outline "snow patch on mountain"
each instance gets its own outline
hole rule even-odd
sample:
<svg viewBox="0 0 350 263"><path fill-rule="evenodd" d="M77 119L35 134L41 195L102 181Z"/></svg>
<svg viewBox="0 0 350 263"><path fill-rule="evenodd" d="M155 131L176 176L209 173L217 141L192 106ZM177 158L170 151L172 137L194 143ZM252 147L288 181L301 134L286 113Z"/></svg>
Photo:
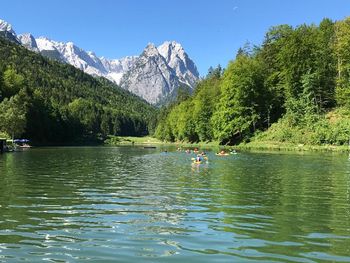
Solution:
<svg viewBox="0 0 350 263"><path fill-rule="evenodd" d="M132 66L135 62L138 57L139 56L129 56L119 59L114 59L110 60L103 57L100 58L101 61L103 65L107 72L108 72L106 76L109 80L113 81L119 85L121 79L124 73L128 71Z"/></svg>
<svg viewBox="0 0 350 263"><path fill-rule="evenodd" d="M49 39L45 37L40 37L36 39L37 46L40 51L45 50L57 50L54 46L54 42Z"/></svg>

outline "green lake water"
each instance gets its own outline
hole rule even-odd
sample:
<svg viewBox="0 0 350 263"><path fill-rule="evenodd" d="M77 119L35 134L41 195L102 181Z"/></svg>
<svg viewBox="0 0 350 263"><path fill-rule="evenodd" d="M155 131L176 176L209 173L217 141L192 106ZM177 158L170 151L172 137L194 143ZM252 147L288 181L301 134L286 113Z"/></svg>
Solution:
<svg viewBox="0 0 350 263"><path fill-rule="evenodd" d="M197 165L190 163L193 155L171 151L165 153L158 149L145 149L138 147L64 147L60 148L40 148L0 155L0 262L229 262L350 262L350 161L347 155L338 154L306 153L243 153L222 158L209 152L209 163Z"/></svg>

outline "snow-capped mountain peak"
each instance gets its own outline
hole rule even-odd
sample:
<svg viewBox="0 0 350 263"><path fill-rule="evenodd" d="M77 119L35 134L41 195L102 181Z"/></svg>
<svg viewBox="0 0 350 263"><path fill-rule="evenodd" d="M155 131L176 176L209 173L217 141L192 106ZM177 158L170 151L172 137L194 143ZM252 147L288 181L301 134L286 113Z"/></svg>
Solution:
<svg viewBox="0 0 350 263"><path fill-rule="evenodd" d="M16 34L12 27L12 25L5 21L0 19L0 31L5 31L14 35L15 37L16 35Z"/></svg>

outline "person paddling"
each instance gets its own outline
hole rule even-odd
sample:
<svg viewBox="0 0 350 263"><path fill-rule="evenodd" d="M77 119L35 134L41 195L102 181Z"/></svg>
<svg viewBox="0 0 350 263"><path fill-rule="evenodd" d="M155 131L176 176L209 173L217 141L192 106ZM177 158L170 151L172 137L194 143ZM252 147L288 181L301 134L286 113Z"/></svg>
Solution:
<svg viewBox="0 0 350 263"><path fill-rule="evenodd" d="M222 156L229 155L223 150L222 150L218 153L215 154L217 155L221 155Z"/></svg>

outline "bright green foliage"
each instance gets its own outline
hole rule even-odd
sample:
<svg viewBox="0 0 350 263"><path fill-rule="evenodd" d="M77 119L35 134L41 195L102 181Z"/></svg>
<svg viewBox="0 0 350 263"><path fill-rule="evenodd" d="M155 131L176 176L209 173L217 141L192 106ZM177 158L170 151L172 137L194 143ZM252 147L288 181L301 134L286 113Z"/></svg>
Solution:
<svg viewBox="0 0 350 263"><path fill-rule="evenodd" d="M268 142L286 142L295 144L316 145L326 144L337 145L347 145L350 137L350 113L343 109L338 109L326 115L317 115L312 122L307 123L307 126L302 126L301 124L293 125L288 115L285 116L271 126L270 129L263 133L258 134L252 138L253 141ZM332 115L336 115L336 119L333 118Z"/></svg>
<svg viewBox="0 0 350 263"><path fill-rule="evenodd" d="M194 106L193 111L193 116L195 123L195 132L200 142L201 141L211 141L213 137L213 130L212 123L207 121L211 119L215 108L220 94L220 84L221 70L219 67L215 73L215 69L212 74L209 74L208 78L199 83L197 87L195 99L193 101Z"/></svg>
<svg viewBox="0 0 350 263"><path fill-rule="evenodd" d="M263 111L267 112L267 108L268 100L266 96L267 92L264 86L264 75L263 68L259 60L245 55L239 55L234 62L230 63L223 77L221 88L221 98L216 110L212 119L213 127L214 137L220 141L232 141L237 136L241 137L250 133L250 130L262 125L262 121L264 117Z"/></svg>
<svg viewBox="0 0 350 263"><path fill-rule="evenodd" d="M24 80L23 76L17 73L13 68L10 67L6 69L3 74L3 79L2 96L4 97L8 97L8 98L18 93L23 84Z"/></svg>
<svg viewBox="0 0 350 263"><path fill-rule="evenodd" d="M202 141L209 141L213 139L213 133L211 123L207 121L210 120L216 106L220 92L220 85L222 69L219 65L217 68L210 71L206 79L203 80L198 84L194 94L192 97L178 95L178 98L175 103L171 104L166 108L162 109L159 119L159 123L156 130L155 135L158 139L169 141L187 141L191 142Z"/></svg>
<svg viewBox="0 0 350 263"><path fill-rule="evenodd" d="M172 126L173 133L175 137L176 138L181 141L188 139L190 141L196 141L198 140L197 136L195 132L195 122L194 118L193 113L194 106L191 100L186 100L177 107L170 113L169 117L171 128Z"/></svg>
<svg viewBox="0 0 350 263"><path fill-rule="evenodd" d="M337 61L337 74L338 72L337 81L336 94L337 104L346 106L350 108L350 17L342 21L337 22L335 25L335 35L334 50L336 55Z"/></svg>
<svg viewBox="0 0 350 263"><path fill-rule="evenodd" d="M316 74L318 81L318 85L315 90L316 101L318 105L322 108L330 108L335 106L335 95L336 75L337 74L336 67L336 57L333 51L334 33L334 23L329 19L325 19L319 24L319 29L317 41L318 47L316 51L317 52L316 61Z"/></svg>
<svg viewBox="0 0 350 263"><path fill-rule="evenodd" d="M87 129L91 131L95 128L97 128L98 127L93 127L94 125L94 121L96 118L97 113L97 109L96 108L92 102L82 98L77 98L72 101L72 102L68 104L68 109L72 116L81 122Z"/></svg>
<svg viewBox="0 0 350 263"><path fill-rule="evenodd" d="M26 102L24 101L23 94L19 94L14 96L9 99L4 99L0 104L0 130L7 133L13 138L18 135L20 135L24 132L26 125L26 110L27 112Z"/></svg>
<svg viewBox="0 0 350 263"><path fill-rule="evenodd" d="M315 90L315 85L317 85L316 73L311 74L306 74L301 78L303 91L297 98L289 98L286 103L287 112L285 116L290 121L290 125L294 126L299 125L305 127L311 125L317 121L319 116L319 110L316 99Z"/></svg>
<svg viewBox="0 0 350 263"><path fill-rule="evenodd" d="M186 100L181 103L175 106L170 112L165 119L161 121L157 129L156 134L157 137L167 141L181 140L179 141L185 140L196 141L197 139L194 128L195 128L194 124L193 115L193 105L191 100Z"/></svg>
<svg viewBox="0 0 350 263"><path fill-rule="evenodd" d="M11 139L11 136L7 134L7 133L2 131L1 133L0 131L0 139Z"/></svg>
<svg viewBox="0 0 350 263"><path fill-rule="evenodd" d="M281 40L283 44L277 55L277 57L285 91L285 96L287 100L291 98L298 98L302 91L302 84L301 82L302 76L308 72L315 72L316 68L316 64L317 52L316 54L317 46L315 40L317 37L318 28L314 26L309 26L303 25L298 27Z"/></svg>

